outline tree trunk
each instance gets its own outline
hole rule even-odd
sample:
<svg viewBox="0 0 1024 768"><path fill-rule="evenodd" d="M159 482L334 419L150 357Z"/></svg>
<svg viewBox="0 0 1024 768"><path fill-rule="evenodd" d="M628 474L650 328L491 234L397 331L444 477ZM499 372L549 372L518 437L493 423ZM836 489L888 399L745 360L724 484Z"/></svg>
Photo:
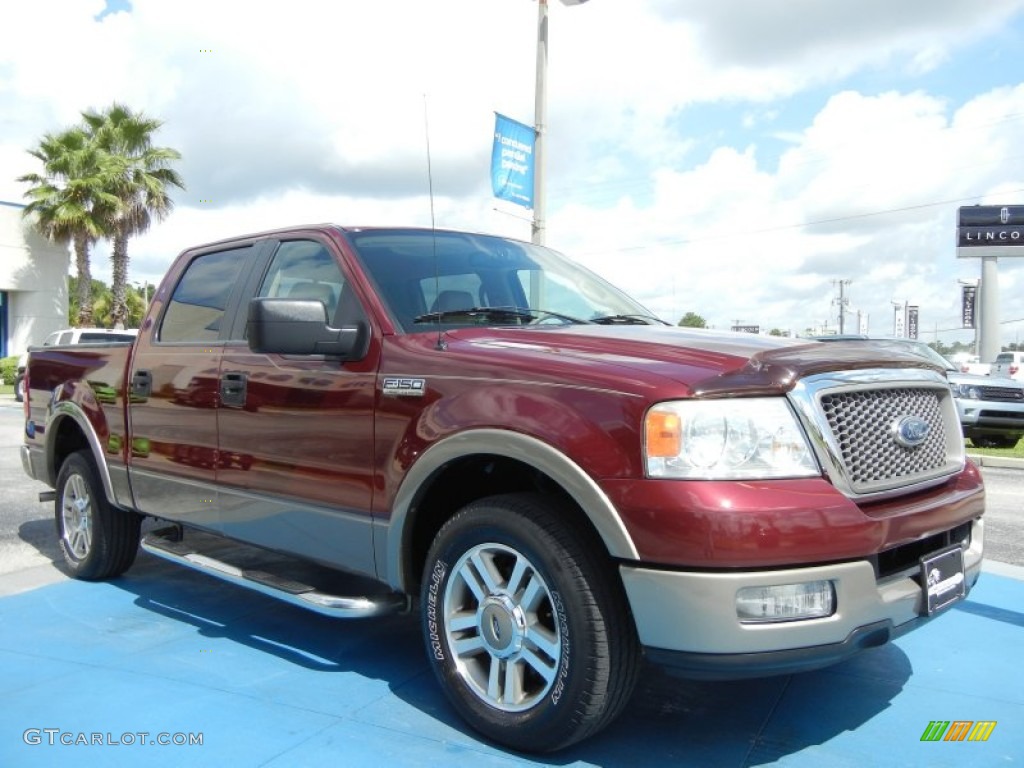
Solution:
<svg viewBox="0 0 1024 768"><path fill-rule="evenodd" d="M88 327L92 325L93 310L91 290L92 286L89 256L89 245L88 238L82 234L76 234L73 239L78 279L77 291L78 295L78 317L68 319L78 327Z"/></svg>
<svg viewBox="0 0 1024 768"><path fill-rule="evenodd" d="M123 227L119 227L114 236L111 256L112 266L112 310L111 314L114 329L124 329L128 310L126 297L127 285L128 258L127 249L127 235Z"/></svg>

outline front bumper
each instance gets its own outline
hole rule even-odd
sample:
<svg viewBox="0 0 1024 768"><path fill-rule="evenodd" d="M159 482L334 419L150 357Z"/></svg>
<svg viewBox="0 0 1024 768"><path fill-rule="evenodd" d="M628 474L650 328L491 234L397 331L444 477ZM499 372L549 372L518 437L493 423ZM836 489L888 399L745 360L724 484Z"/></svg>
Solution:
<svg viewBox="0 0 1024 768"><path fill-rule="evenodd" d="M960 422L966 432L972 429L1013 432L1024 432L1024 403L977 400L970 400L958 398L956 401Z"/></svg>
<svg viewBox="0 0 1024 768"><path fill-rule="evenodd" d="M911 572L878 580L871 562L864 560L825 565L764 571L710 572L668 571L621 565L621 573L642 645L651 661L675 668L686 676L707 679L732 679L809 670L841 661L865 648L881 645L925 622L924 592ZM742 624L735 613L736 594L740 588L798 583L819 580L832 581L836 595L835 613L825 618L762 624ZM984 524L980 518L973 521L970 545L963 553L967 589L973 586L980 574L983 554Z"/></svg>

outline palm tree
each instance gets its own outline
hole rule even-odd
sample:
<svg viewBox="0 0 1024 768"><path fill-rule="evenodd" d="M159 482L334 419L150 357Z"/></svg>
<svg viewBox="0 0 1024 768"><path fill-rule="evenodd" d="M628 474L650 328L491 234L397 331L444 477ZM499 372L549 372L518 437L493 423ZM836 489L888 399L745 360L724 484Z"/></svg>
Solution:
<svg viewBox="0 0 1024 768"><path fill-rule="evenodd" d="M106 328L112 328L112 295L109 289L104 284L101 291L93 293L93 323L95 327Z"/></svg>
<svg viewBox="0 0 1024 768"><path fill-rule="evenodd" d="M141 112L135 113L123 105L114 103L104 112L88 111L82 113L88 135L98 149L108 154L114 165L108 189L117 199L117 204L105 208L106 227L112 240L112 299L111 316L114 328L123 328L128 312L127 300L128 238L147 230L154 219L163 220L174 208L169 192L171 187L185 188L182 178L170 165L182 156L175 149L152 146L152 134L161 127L162 121L147 117Z"/></svg>
<svg viewBox="0 0 1024 768"><path fill-rule="evenodd" d="M108 285L97 279L92 279L90 288L88 292L89 298L87 302L91 313L90 326L104 327L104 315L106 311L104 307L110 304L110 291ZM80 313L81 299L80 282L77 277L72 276L69 280L69 316L77 318Z"/></svg>
<svg viewBox="0 0 1024 768"><path fill-rule="evenodd" d="M36 228L52 242L73 245L78 277L78 315L70 320L80 326L90 326L92 317L90 256L89 249L105 233L103 218L100 213L117 204L117 199L107 191L108 177L111 167L108 156L96 149L85 132L79 128L70 128L60 133L44 135L36 148L28 151L43 164L43 174L32 173L21 176L17 180L34 185L23 195L30 200L22 214L27 218L34 218Z"/></svg>

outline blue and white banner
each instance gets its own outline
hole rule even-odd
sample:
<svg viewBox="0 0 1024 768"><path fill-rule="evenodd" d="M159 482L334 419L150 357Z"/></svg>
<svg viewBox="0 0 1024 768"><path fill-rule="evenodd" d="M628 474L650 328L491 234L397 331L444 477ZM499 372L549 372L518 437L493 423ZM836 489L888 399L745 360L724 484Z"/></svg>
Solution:
<svg viewBox="0 0 1024 768"><path fill-rule="evenodd" d="M529 208L533 208L535 129L497 113L492 153L491 168L492 187L495 197Z"/></svg>

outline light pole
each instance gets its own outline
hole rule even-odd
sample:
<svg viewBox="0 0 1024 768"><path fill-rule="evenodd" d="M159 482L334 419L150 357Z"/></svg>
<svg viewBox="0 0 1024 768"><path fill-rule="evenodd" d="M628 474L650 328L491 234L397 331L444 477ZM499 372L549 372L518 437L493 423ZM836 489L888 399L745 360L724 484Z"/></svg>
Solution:
<svg viewBox="0 0 1024 768"><path fill-rule="evenodd" d="M850 285L853 280L847 279L832 280L833 285L838 285L839 294L838 299L833 299L833 305L838 305L838 315L839 335L845 334L845 314L849 303L849 299L845 297L845 287Z"/></svg>
<svg viewBox="0 0 1024 768"><path fill-rule="evenodd" d="M547 93L548 27L548 0L538 0L537 46L536 61L535 104L534 180L533 199L532 242L536 244L544 244L546 228L545 154L547 111ZM560 0L565 6L581 5L588 0Z"/></svg>

